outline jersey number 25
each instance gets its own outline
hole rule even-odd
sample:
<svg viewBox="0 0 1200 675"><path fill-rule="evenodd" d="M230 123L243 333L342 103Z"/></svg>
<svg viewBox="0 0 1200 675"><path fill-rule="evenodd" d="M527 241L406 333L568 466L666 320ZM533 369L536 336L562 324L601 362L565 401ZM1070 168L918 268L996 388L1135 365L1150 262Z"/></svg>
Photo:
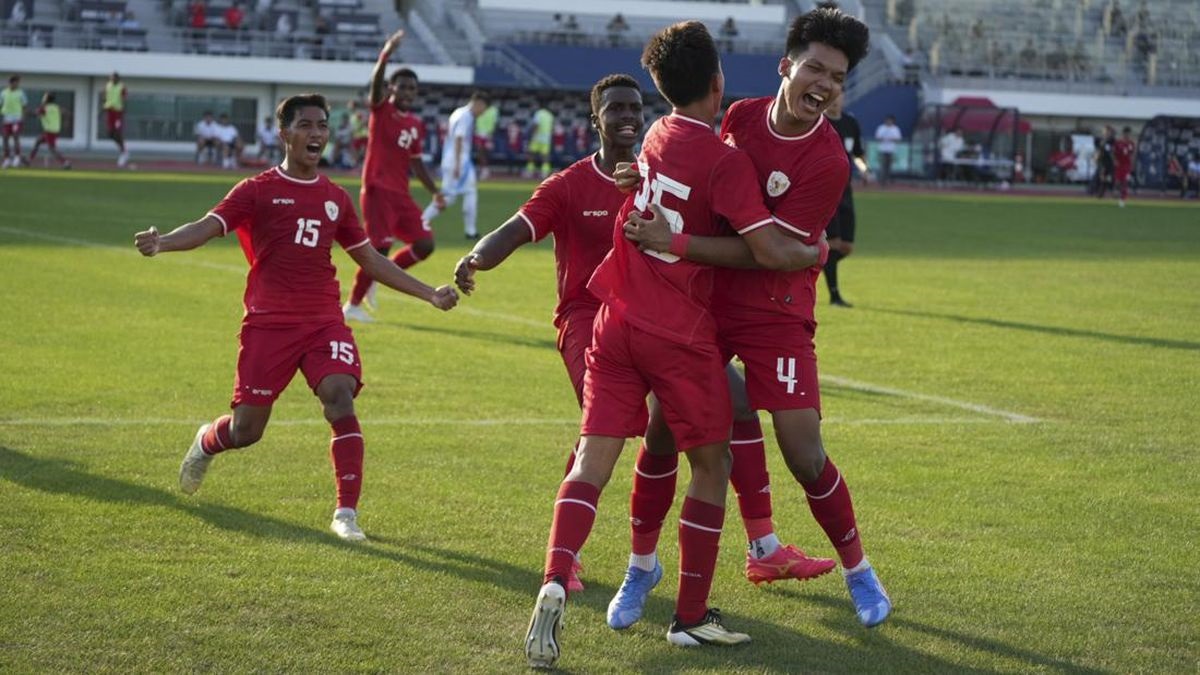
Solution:
<svg viewBox="0 0 1200 675"><path fill-rule="evenodd" d="M654 174L644 160L638 159L638 165L642 180L641 188L634 198L634 205L640 212L644 212L650 204L657 205L666 219L672 233L681 233L684 226L683 214L662 204L663 193L671 194L683 201L688 201L692 188L661 173ZM670 263L678 262L679 257L670 253L662 253L646 250L644 253Z"/></svg>

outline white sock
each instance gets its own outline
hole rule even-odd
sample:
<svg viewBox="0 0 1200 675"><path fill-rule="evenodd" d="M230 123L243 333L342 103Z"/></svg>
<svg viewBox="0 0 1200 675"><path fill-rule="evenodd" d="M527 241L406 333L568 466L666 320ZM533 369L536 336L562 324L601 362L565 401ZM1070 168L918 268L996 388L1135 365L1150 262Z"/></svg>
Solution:
<svg viewBox="0 0 1200 675"><path fill-rule="evenodd" d="M464 225L464 230L466 235L473 236L477 234L476 224L477 220L478 193L474 189L464 195L463 205Z"/></svg>
<svg viewBox="0 0 1200 675"><path fill-rule="evenodd" d="M631 553L629 559L629 565L640 569L644 571L652 571L658 563L657 551L642 555Z"/></svg>
<svg viewBox="0 0 1200 675"><path fill-rule="evenodd" d="M868 561L866 557L864 556L860 563L854 567L849 569L845 569L843 573L847 575L863 571L872 568Z"/></svg>
<svg viewBox="0 0 1200 675"><path fill-rule="evenodd" d="M335 509L334 516L336 518L340 516L356 516L356 509L343 507Z"/></svg>
<svg viewBox="0 0 1200 675"><path fill-rule="evenodd" d="M756 559L761 559L771 555L780 548L781 543L776 534L772 533L749 542L748 550L751 556Z"/></svg>

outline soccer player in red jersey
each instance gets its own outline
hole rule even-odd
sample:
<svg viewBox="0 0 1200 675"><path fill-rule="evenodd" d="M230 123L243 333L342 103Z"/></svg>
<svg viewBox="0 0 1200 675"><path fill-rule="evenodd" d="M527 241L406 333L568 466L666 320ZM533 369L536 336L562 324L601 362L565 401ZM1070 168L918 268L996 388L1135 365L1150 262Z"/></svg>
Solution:
<svg viewBox="0 0 1200 675"><path fill-rule="evenodd" d="M429 173L422 158L422 146L425 133L424 124L412 111L418 90L418 77L412 69L402 68L394 72L388 82L386 99L384 78L388 60L401 43L405 31L399 30L385 42L373 71L369 96L370 111L367 146L360 199L366 229L373 247L386 257L395 241L405 242L406 246L390 257L397 265L406 269L427 258L435 250L432 230L422 221L421 210L411 196L409 185L409 169L439 204L445 205L445 200ZM356 274L350 296L342 311L347 319L369 322L372 318L361 307L371 288L373 278L361 268Z"/></svg>
<svg viewBox="0 0 1200 675"><path fill-rule="evenodd" d="M883 622L891 611L891 602L864 553L849 491L843 477L826 453L820 435L820 401L814 344L816 283L819 267L795 271L725 269L720 272L713 303L723 355L737 355L745 364L747 391L752 407L771 411L777 439L789 470L804 489L813 516L823 528L840 557L859 621L869 627ZM728 109L721 128L725 142L744 151L753 160L759 184L778 227L804 242L815 243L834 212L848 178L849 164L840 137L822 113L839 97L846 74L867 53L869 35L866 25L834 8L822 8L797 18L789 30L786 55L778 63L782 82L777 96L739 101ZM669 250L696 261L728 267L744 267L745 251L739 254L737 238L682 237L663 229L670 219L659 216L652 235L635 213L625 231L645 248L658 251ZM672 453L672 448L651 448L651 452ZM657 514L645 513L639 517L652 520Z"/></svg>
<svg viewBox="0 0 1200 675"><path fill-rule="evenodd" d="M376 280L401 292L418 297L445 311L456 305L457 295L451 286L432 288L412 277L368 245L369 239L359 224L351 198L345 190L317 173L318 162L329 139L327 102L317 93L287 97L275 111L285 156L282 164L238 183L218 205L203 218L162 235L154 228L135 234L135 245L144 256L193 249L236 230L250 264L231 413L201 426L181 465L180 488L189 495L197 491L214 456L226 450L250 446L262 437L275 401L299 369L320 401L332 430L331 453L337 489L337 505L331 527L344 540L366 539L355 518L361 487L364 443L353 401L361 387L361 363L355 341L339 310L339 288L330 252L335 241Z"/></svg>
<svg viewBox="0 0 1200 675"><path fill-rule="evenodd" d="M596 268L612 247L612 220L626 199L611 177L617 163L633 161L633 149L641 135L643 121L641 92L636 80L628 75L616 74L600 79L591 91L592 120L601 142L600 150L546 179L526 204L511 219L485 237L456 265L455 282L466 295L475 290L475 272L494 269L519 247L554 234L559 299L554 321L558 334L558 347L578 400L582 407L586 349L591 345L594 320L601 303L585 286ZM774 535L762 437L756 414L744 405L736 406L733 433L734 462L731 477L751 540ZM636 472L667 487L660 495L633 494L631 500L666 497L668 505L674 493L676 474L674 456L668 469L660 472L658 456L647 453L644 448L639 450ZM811 560L786 570L794 577L813 576L833 569L833 560ZM631 573L638 577L662 575L656 557L631 556ZM621 613L615 603L607 619L613 628L624 628L637 619ZM576 563L568 580L568 591L575 593L583 590ZM658 530L662 523L639 523L635 527ZM565 471L570 472L576 456L572 448ZM730 376L740 378L740 374L730 366Z"/></svg>
<svg viewBox="0 0 1200 675"><path fill-rule="evenodd" d="M1118 205L1123 208L1128 195L1128 185L1138 144L1132 139L1132 129L1127 125L1122 131L1122 136L1114 144L1113 150L1114 162L1114 176L1115 186L1119 191Z"/></svg>
<svg viewBox="0 0 1200 675"><path fill-rule="evenodd" d="M552 667L559 657L558 637L567 596L564 584L592 527L601 490L609 478L626 438L645 431L645 395L653 392L693 471L681 517L679 594L668 640L678 646L729 645L747 642L750 636L725 629L718 612L707 605L724 517L724 498L729 475L729 440L732 415L724 368L716 342L715 322L708 310L715 269L688 261L672 253L640 252L616 227L612 249L593 274L587 288L603 302L595 321L591 347L586 353L581 440L575 464L560 487L555 505L544 575L526 638L526 655L532 667ZM674 113L657 121L645 138L639 162L643 189L626 200L615 222L624 223L627 214L658 204L671 218L673 229L686 235L717 235L729 225L747 232L760 231L778 247L772 249L780 264L817 263L817 248L772 235L771 220L756 187L753 165L745 154L720 142L711 129L723 95L724 81L715 44L702 23L688 22L668 27L651 39L641 58L663 95L672 103Z"/></svg>

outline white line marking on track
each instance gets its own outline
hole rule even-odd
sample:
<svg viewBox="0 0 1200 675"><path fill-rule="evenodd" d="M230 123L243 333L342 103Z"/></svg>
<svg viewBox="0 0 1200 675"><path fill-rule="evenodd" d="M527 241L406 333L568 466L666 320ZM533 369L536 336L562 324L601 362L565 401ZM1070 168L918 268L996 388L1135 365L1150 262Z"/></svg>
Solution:
<svg viewBox="0 0 1200 675"><path fill-rule="evenodd" d="M1010 423L1033 424L1043 422L1038 418L966 401L872 384L832 375L821 375L820 380L850 389L936 403L992 417L999 417ZM136 250L92 241L0 226L0 232L20 236L92 248L97 248L138 255ZM914 424L971 423L971 421L954 418L924 418L916 417L891 420L822 420L826 424ZM459 306L457 312L544 329L549 323L508 314ZM428 424L451 423L480 426L506 424L559 424L564 422L545 420L526 421L518 420L492 420L434 421L404 420L390 423L397 424ZM172 262L245 274L245 267L185 258L171 257ZM404 301L408 299L388 294L389 300ZM12 425L13 421L0 421L0 425ZM90 422L71 422L68 424L87 424ZM936 420L931 423L917 420ZM308 422L296 421L302 425Z"/></svg>

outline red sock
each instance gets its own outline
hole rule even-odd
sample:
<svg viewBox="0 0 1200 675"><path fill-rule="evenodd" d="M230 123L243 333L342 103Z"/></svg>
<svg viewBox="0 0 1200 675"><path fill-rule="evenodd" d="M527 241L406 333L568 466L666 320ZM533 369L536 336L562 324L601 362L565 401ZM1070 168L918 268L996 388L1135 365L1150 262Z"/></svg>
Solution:
<svg viewBox="0 0 1200 675"><path fill-rule="evenodd" d="M708 611L708 600L719 550L719 542L725 514L724 506L713 505L690 497L685 499L681 514L679 530L680 565L679 587L675 613L680 622L687 624L697 623Z"/></svg>
<svg viewBox="0 0 1200 675"><path fill-rule="evenodd" d="M337 496L337 507L356 509L361 494L364 451L364 440L357 417L353 414L332 422L332 439L330 445L331 458L334 470Z"/></svg>
<svg viewBox="0 0 1200 675"><path fill-rule="evenodd" d="M732 429L731 449L733 460L730 479L735 491L748 540L752 541L773 533L772 510L769 475L767 471L763 430L757 417L751 420L735 420Z"/></svg>
<svg viewBox="0 0 1200 675"><path fill-rule="evenodd" d="M802 483L813 516L824 530L837 551L844 568L853 568L861 562L864 554L858 532L850 492L840 473L830 458L826 457L825 465L819 477L814 481Z"/></svg>
<svg viewBox="0 0 1200 675"><path fill-rule="evenodd" d="M649 453L644 443L640 447L636 462L630 502L630 516L632 535L632 554L645 555L655 552L663 523L674 499L676 486L678 465L678 454L656 455Z"/></svg>
<svg viewBox="0 0 1200 675"><path fill-rule="evenodd" d="M201 448L207 455L214 455L234 447L231 432L232 415L223 415L214 421L201 439Z"/></svg>
<svg viewBox="0 0 1200 675"><path fill-rule="evenodd" d="M564 583L568 579L573 565L592 528L595 519L600 490L596 486L580 481L564 481L560 487L555 503L553 520L545 563L544 584L557 578Z"/></svg>
<svg viewBox="0 0 1200 675"><path fill-rule="evenodd" d="M403 269L406 269L425 259L414 251L412 243L396 253L392 258L393 262Z"/></svg>
<svg viewBox="0 0 1200 675"><path fill-rule="evenodd" d="M366 271L360 268L355 275L354 282L349 299L350 305L361 305L370 287L374 280Z"/></svg>

